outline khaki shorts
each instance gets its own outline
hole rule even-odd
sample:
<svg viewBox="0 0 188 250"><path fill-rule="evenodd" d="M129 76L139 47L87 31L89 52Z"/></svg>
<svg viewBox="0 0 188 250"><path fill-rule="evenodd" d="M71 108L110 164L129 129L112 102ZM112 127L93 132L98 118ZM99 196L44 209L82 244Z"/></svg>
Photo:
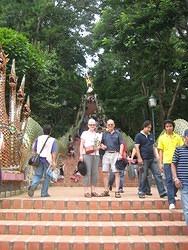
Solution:
<svg viewBox="0 0 188 250"><path fill-rule="evenodd" d="M119 156L119 152L109 153L108 151L106 152L105 153L102 160L102 171L105 172L109 172L110 170L111 167L112 172L118 172L120 171L116 169L115 164Z"/></svg>

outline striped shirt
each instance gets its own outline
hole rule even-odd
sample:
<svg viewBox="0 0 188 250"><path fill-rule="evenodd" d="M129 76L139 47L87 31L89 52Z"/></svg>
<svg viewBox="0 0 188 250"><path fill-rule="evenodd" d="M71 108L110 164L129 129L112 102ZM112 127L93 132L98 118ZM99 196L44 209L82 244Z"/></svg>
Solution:
<svg viewBox="0 0 188 250"><path fill-rule="evenodd" d="M188 185L188 146L184 145L180 147L178 147L176 148L173 156L172 163L174 163L176 167L177 177L179 178L183 185Z"/></svg>

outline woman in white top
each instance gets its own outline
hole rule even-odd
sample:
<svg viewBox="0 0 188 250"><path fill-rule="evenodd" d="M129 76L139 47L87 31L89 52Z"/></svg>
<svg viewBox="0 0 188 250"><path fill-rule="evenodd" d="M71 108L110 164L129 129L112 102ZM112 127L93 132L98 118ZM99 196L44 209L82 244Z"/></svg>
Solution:
<svg viewBox="0 0 188 250"><path fill-rule="evenodd" d="M84 196L88 198L95 197L100 196L96 193L95 188L97 183L98 177L98 167L100 159L99 152L100 145L101 141L101 135L98 133L96 133L96 122L95 120L91 118L88 122L88 130L83 132L81 136L80 149L80 161L84 161L86 165L87 169L87 174L83 177L84 191Z"/></svg>

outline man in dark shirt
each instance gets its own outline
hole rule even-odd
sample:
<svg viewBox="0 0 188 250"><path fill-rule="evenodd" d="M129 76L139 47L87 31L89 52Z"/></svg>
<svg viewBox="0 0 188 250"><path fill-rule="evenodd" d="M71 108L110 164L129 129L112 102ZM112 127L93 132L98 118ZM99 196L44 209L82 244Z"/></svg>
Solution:
<svg viewBox="0 0 188 250"><path fill-rule="evenodd" d="M116 198L120 198L121 196L119 192L120 174L115 165L115 164L118 159L122 159L123 155L124 146L124 142L121 133L117 130L115 130L115 124L113 120L109 119L107 122L107 131L103 133L101 144L101 148L106 151L105 152L105 153L102 160L102 167L104 182L105 190L102 195L103 196L109 196L109 184L108 186L109 172L110 168L111 168L115 175L115 183L116 187L115 196Z"/></svg>
<svg viewBox="0 0 188 250"><path fill-rule="evenodd" d="M157 150L154 146L154 140L153 136L150 132L152 127L151 121L146 120L148 121L145 121L140 132L136 134L135 139L135 146L136 152L138 159L138 165L140 165L143 171L142 170L139 186L139 192L138 194L140 198L145 198L147 181L148 171L150 169L155 179L158 191L161 198L166 196L167 195L162 179L160 171L159 172L158 162L157 162L159 157L157 151Z"/></svg>

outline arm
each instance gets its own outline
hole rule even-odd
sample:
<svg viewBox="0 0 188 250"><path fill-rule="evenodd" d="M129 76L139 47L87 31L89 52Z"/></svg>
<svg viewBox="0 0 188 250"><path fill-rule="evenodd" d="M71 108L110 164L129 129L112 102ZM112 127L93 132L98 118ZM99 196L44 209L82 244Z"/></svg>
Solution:
<svg viewBox="0 0 188 250"><path fill-rule="evenodd" d="M131 158L132 160L136 155L136 151L135 146L132 151Z"/></svg>
<svg viewBox="0 0 188 250"><path fill-rule="evenodd" d="M106 150L107 146L104 144L105 132L102 134L102 137L100 147L101 149Z"/></svg>
<svg viewBox="0 0 188 250"><path fill-rule="evenodd" d="M176 147L174 154L173 153L173 157L171 165L171 169L172 175L174 182L174 183L177 188L181 188L182 185L180 180L178 179L177 174L177 165L179 161L178 147L177 149Z"/></svg>
<svg viewBox="0 0 188 250"><path fill-rule="evenodd" d="M58 152L54 152L50 155L52 155L52 169L55 169L56 165L57 153Z"/></svg>
<svg viewBox="0 0 188 250"><path fill-rule="evenodd" d="M159 153L156 147L154 145L153 149L155 158L159 161Z"/></svg>
<svg viewBox="0 0 188 250"><path fill-rule="evenodd" d="M140 153L140 144L135 144L135 148L138 159L138 164L142 165L143 164L143 160Z"/></svg>
<svg viewBox="0 0 188 250"><path fill-rule="evenodd" d="M176 165L173 163L171 163L171 169L174 182L175 185L178 189L181 188L182 185L180 180L178 179L176 169Z"/></svg>
<svg viewBox="0 0 188 250"><path fill-rule="evenodd" d="M159 163L160 171L163 172L163 150L161 149L159 149Z"/></svg>
<svg viewBox="0 0 188 250"><path fill-rule="evenodd" d="M57 164L56 161L57 157L58 147L57 141L55 140L52 146L51 154L52 160L52 169L56 169L55 168Z"/></svg>
<svg viewBox="0 0 188 250"><path fill-rule="evenodd" d="M131 156L129 156L127 157L129 164L130 164L134 162L133 160L136 155L136 151L135 146L132 150Z"/></svg>
<svg viewBox="0 0 188 250"><path fill-rule="evenodd" d="M123 158L124 150L124 144L120 144L120 148L119 155L120 153L120 158Z"/></svg>
<svg viewBox="0 0 188 250"><path fill-rule="evenodd" d="M85 140L81 139L80 144L80 155L79 160L82 161L83 161L84 147L84 141Z"/></svg>
<svg viewBox="0 0 188 250"><path fill-rule="evenodd" d="M120 132L118 138L120 146L119 152L120 158L123 158L125 156L126 158L126 153L124 153L125 151L125 142L121 133Z"/></svg>

